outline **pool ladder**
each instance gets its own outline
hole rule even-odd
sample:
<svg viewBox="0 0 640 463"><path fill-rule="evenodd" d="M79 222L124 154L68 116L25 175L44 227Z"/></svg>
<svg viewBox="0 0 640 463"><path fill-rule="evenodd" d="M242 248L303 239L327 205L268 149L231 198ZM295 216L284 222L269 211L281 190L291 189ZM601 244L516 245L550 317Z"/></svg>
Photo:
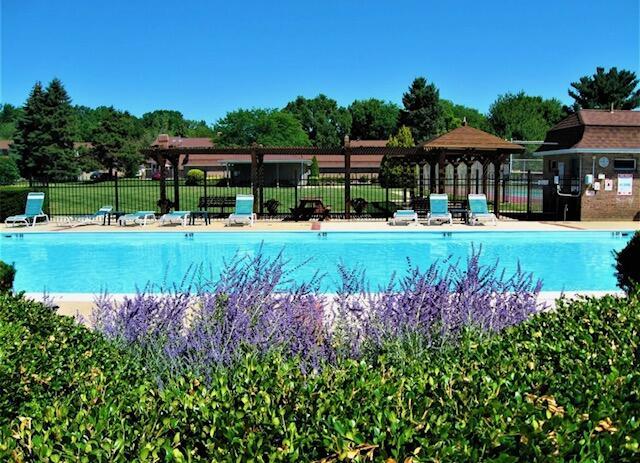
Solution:
<svg viewBox="0 0 640 463"><path fill-rule="evenodd" d="M612 232L611 233L611 237L614 238L625 238L631 235L630 234L629 232L614 231Z"/></svg>

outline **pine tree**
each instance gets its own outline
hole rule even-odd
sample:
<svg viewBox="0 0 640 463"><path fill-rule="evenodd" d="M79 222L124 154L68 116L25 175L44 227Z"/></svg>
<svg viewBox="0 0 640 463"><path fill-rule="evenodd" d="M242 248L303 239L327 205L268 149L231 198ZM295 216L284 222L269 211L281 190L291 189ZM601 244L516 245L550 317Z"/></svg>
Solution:
<svg viewBox="0 0 640 463"><path fill-rule="evenodd" d="M581 77L578 82L573 82L568 93L575 101L573 109L609 109L613 107L614 109L631 110L640 106L640 90L636 90L639 82L635 73L624 69L619 71L615 66L606 72L604 68L598 67L594 75Z"/></svg>
<svg viewBox="0 0 640 463"><path fill-rule="evenodd" d="M93 147L91 151L92 156L102 165L110 170L117 169L124 169L127 176L133 176L139 167L142 160L136 148L136 141L141 135L135 123L135 119L127 112L116 111L113 107L106 108L98 125L93 132L91 139Z"/></svg>
<svg viewBox="0 0 640 463"><path fill-rule="evenodd" d="M44 91L40 82L36 82L24 106L22 115L17 124L13 150L18 157L21 174L30 180L49 181L58 181L71 179L77 176L79 170L73 146L72 127L72 115L69 97L62 84L58 79L54 79Z"/></svg>
<svg viewBox="0 0 640 463"><path fill-rule="evenodd" d="M49 181L60 181L74 179L79 173L78 164L74 148L73 131L73 117L70 99L60 79L52 79L45 92L44 103L44 130L48 137L48 145L44 152L48 163L43 172Z"/></svg>
<svg viewBox="0 0 640 463"><path fill-rule="evenodd" d="M25 178L30 179L36 178L36 172L43 172L46 165L44 152L48 142L46 135L43 131L44 99L45 95L41 82L36 82L33 87L27 100L24 105L22 114L16 125L16 131L12 148L13 153L16 155L21 175Z"/></svg>
<svg viewBox="0 0 640 463"><path fill-rule="evenodd" d="M427 84L427 79L420 77L415 79L410 87L408 92L404 93L402 100L404 107L400 114L400 123L410 128L414 139L420 142L427 140L437 135L439 129L442 109L439 100L439 92L437 88L434 84Z"/></svg>
<svg viewBox="0 0 640 463"><path fill-rule="evenodd" d="M317 185L319 182L319 174L320 176L319 168L319 164L317 159L316 156L313 156L311 162L310 168L309 185Z"/></svg>

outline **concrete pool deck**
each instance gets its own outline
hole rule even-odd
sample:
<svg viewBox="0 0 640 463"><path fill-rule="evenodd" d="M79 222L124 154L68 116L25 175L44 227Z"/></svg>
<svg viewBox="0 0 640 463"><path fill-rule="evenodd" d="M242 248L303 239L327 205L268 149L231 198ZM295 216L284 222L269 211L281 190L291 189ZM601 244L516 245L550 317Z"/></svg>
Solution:
<svg viewBox="0 0 640 463"><path fill-rule="evenodd" d="M65 227L55 222L34 227L3 227L3 233L23 233L56 232L82 233L93 232L103 233L112 232L135 232L141 235L150 232L243 232L247 233L301 231L383 231L388 232L413 231L417 232L436 231L480 232L485 231L551 231L555 232L570 231L619 231L640 230L640 222L618 222L614 221L598 222L568 222L500 220L497 225L470 226L462 224L425 226L401 225L393 226L383 221L359 221L332 220L324 222L257 221L253 227L227 227L223 221L215 221L208 225L200 224L192 226L161 226L155 223L144 226L121 227L116 225L107 226L95 225L82 226L74 228ZM95 294L55 293L49 295L59 307L58 312L63 315L73 316L78 314L88 317L94 304ZM579 292L564 292L565 297L577 297L583 295L601 296L605 294L622 294L621 292L581 291ZM554 291L542 292L540 301L552 305L562 293ZM27 296L37 299L42 299L42 294L31 293ZM120 298L126 295L115 295ZM319 226L319 229L311 229Z"/></svg>

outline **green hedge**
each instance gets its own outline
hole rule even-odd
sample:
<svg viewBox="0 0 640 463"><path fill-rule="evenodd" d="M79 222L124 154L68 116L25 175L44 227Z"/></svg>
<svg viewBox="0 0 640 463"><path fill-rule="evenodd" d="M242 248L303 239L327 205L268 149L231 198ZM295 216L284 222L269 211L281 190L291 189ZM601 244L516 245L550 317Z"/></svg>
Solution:
<svg viewBox="0 0 640 463"><path fill-rule="evenodd" d="M24 212L28 193L34 191L45 191L41 188L34 187L34 188L19 186L2 186L0 189L0 221L4 221L8 216L23 214ZM43 207L44 211L47 212L49 203L48 200L48 195L45 194L45 201Z"/></svg>
<svg viewBox="0 0 640 463"><path fill-rule="evenodd" d="M392 346L386 354L368 361L346 361L305 376L297 365L274 358L260 359L248 353L245 362L232 370L213 372L209 380L185 378L161 386L146 376L143 365L125 351L41 305L6 295L0 297L0 461L279 461L344 460L372 456L374 460L459 462L464 461L639 461L640 394L640 303L637 297L592 299L562 305L556 312L539 315L529 322L488 339L469 332L459 344L418 356Z"/></svg>

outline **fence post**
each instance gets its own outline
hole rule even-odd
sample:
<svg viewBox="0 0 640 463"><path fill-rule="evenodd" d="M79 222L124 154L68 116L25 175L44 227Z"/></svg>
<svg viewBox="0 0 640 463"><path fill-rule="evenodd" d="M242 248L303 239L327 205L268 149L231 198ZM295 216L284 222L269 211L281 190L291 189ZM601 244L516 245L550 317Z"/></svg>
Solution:
<svg viewBox="0 0 640 463"><path fill-rule="evenodd" d="M527 198L526 202L527 210L527 218L531 220L531 199L532 185L531 170L527 170Z"/></svg>
<svg viewBox="0 0 640 463"><path fill-rule="evenodd" d="M345 215L345 219L350 220L351 200L351 193L350 189L351 183L351 155L348 147L343 148L344 160L345 183L344 194ZM348 139L349 138L345 137L345 143L348 143Z"/></svg>
<svg viewBox="0 0 640 463"><path fill-rule="evenodd" d="M118 178L118 172L116 168L115 171L114 183L115 195L115 211L119 211L119 197Z"/></svg>
<svg viewBox="0 0 640 463"><path fill-rule="evenodd" d="M208 171L206 170L204 170L203 186L204 188L203 194L205 198L204 202L205 206L205 210L208 210L207 204L208 206L207 193L207 183Z"/></svg>
<svg viewBox="0 0 640 463"><path fill-rule="evenodd" d="M479 194L479 175L480 173L479 169L476 169L475 186L475 193L478 194Z"/></svg>
<svg viewBox="0 0 640 463"><path fill-rule="evenodd" d="M259 213L259 201L255 201L256 198L259 198L258 175L258 165L257 154L256 149L252 149L251 154L251 175L252 193L254 197L254 213Z"/></svg>

